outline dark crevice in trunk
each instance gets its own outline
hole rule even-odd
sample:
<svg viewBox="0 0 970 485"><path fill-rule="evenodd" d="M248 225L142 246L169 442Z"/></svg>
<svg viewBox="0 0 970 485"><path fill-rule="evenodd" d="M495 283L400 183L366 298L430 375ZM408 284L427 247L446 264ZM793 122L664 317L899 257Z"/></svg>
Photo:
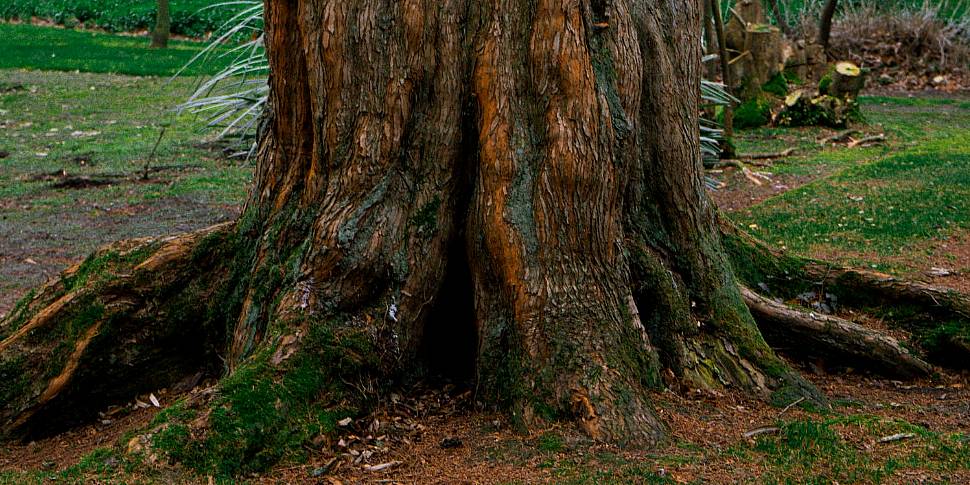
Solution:
<svg viewBox="0 0 970 485"><path fill-rule="evenodd" d="M463 385L474 385L479 344L475 309L474 288L470 266L469 244L466 226L475 181L478 150L477 115L473 101L469 95L462 100L461 131L459 155L456 165L456 176L458 181L454 190L455 204L453 223L453 235L448 245L447 261L439 263L447 265L440 289L426 318L418 357L431 379L441 379Z"/></svg>
<svg viewBox="0 0 970 485"><path fill-rule="evenodd" d="M456 383L469 384L474 379L478 344L477 330L475 324L474 295L464 239L463 234L454 240L449 250L448 265L441 289L427 318L419 356L430 378L442 378Z"/></svg>

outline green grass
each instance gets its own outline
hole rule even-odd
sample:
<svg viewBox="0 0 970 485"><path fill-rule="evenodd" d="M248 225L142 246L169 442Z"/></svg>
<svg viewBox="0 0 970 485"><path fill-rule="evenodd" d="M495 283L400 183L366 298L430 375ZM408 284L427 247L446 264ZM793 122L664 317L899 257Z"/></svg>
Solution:
<svg viewBox="0 0 970 485"><path fill-rule="evenodd" d="M804 14L816 16L821 10L824 0L779 0L778 3L784 17L792 19ZM970 3L959 0L930 0L929 5L938 8L942 18L949 19L959 19L968 14ZM868 0L878 7L891 11L919 11L924 4L924 0ZM727 8L737 2L733 0L721 0L722 12L728 12ZM845 8L846 4L860 3L857 1L840 1L840 8Z"/></svg>
<svg viewBox="0 0 970 485"><path fill-rule="evenodd" d="M157 0L0 0L0 19L10 20L14 19L27 20L35 17L70 27L81 24L87 27L96 27L112 32L126 32L150 30L155 24ZM230 5L213 8L205 8L225 1L223 0L174 0L170 7L172 33L185 36L199 38L218 28L241 8L237 5Z"/></svg>
<svg viewBox="0 0 970 485"><path fill-rule="evenodd" d="M225 161L207 149L199 147L201 122L191 116L174 117L170 111L191 90L194 80L180 78L171 82L154 78L134 78L111 75L0 70L0 118L6 125L0 148L10 152L9 157L0 161L0 199L20 198L35 208L56 208L76 204L78 196L96 204L125 203L134 204L175 197L210 203L235 204L244 200L251 176L249 165ZM131 174L140 170L158 138L162 122L172 122L158 148L153 165L183 166L187 168L163 172L164 177L142 183L119 184L92 190L52 189L49 182L31 180L36 175L63 170L77 176L96 176L100 174Z"/></svg>
<svg viewBox="0 0 970 485"><path fill-rule="evenodd" d="M966 470L970 465L970 449L959 441L959 436L933 432L905 421L866 415L847 415L826 419L804 419L778 423L781 433L757 438L753 444L743 443L732 448L727 452L743 461L759 463L766 473L758 479L761 484L790 483L796 476L799 483L811 484L848 483L896 483L893 479L901 470L923 470L944 475L954 470ZM879 443L878 439L898 433L911 433L915 436L908 441Z"/></svg>
<svg viewBox="0 0 970 485"><path fill-rule="evenodd" d="M774 173L803 174L821 171L831 175L766 201L735 216L745 225L754 225L763 239L801 253L822 249L827 253L853 252L879 256L890 256L907 247L944 238L956 231L970 229L970 103L958 100L891 98L864 98L864 110L871 123L881 125L892 140L887 146L863 149L820 149L808 146L809 154L773 168ZM762 131L745 135L748 144L743 149L756 149L761 136L771 132Z"/></svg>
<svg viewBox="0 0 970 485"><path fill-rule="evenodd" d="M78 31L21 24L0 24L0 69L13 68L124 74L142 76L172 76L205 47L201 42L171 41L168 49L148 49L149 39L144 37L114 35L87 31ZM228 61L215 57L206 63L195 63L186 70L184 75L191 76L217 73Z"/></svg>

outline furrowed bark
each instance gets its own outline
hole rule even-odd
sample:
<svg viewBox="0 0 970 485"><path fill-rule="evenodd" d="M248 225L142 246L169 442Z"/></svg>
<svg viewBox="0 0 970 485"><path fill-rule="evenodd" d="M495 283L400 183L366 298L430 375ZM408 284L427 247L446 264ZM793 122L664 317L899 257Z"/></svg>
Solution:
<svg viewBox="0 0 970 485"><path fill-rule="evenodd" d="M716 209L703 191L697 129L699 78L696 44L686 34L699 19L672 8L658 8L639 13L640 50L646 59L641 97L643 104L634 132L639 135L633 173L626 199L627 250L634 255L634 280L640 283L634 295L652 339L660 351L662 365L690 387L705 388L733 387L763 396L783 388L823 403L824 399L814 388L782 364L761 337L740 296L734 275L722 251L716 227ZM660 34L665 28L685 34L681 37ZM671 84L664 79L685 79L693 82Z"/></svg>
<svg viewBox="0 0 970 485"><path fill-rule="evenodd" d="M646 391L656 378L652 351L633 304L624 255L621 246L622 149L631 142L618 139L617 133L630 133L630 116L634 116L641 69L629 13L618 2L615 9L584 11L579 4L540 0L533 8L524 2L499 1L484 20L478 43L474 83L478 109L480 159L469 224L472 264L480 340L479 379L485 394L509 402L521 423L531 428L543 420L573 417L593 438L625 444L652 444L660 438L662 429L646 400ZM521 39L528 39L528 50L518 48ZM617 92L620 85L633 89L628 92ZM628 76L621 84L616 75Z"/></svg>
<svg viewBox="0 0 970 485"><path fill-rule="evenodd" d="M457 206L466 182L459 167L469 162L464 148L462 111L467 97L467 48L461 38L462 2L400 2L391 7L374 2L306 2L300 9L285 2L267 2L266 19L271 65L272 114L269 138L262 144L256 186L248 210L254 221L254 271L275 273L274 266L286 261L285 275L273 277L274 285L255 278L249 285L233 336L230 359L234 366L261 343L268 322L280 319L297 305L318 317L365 313L379 331L388 371L413 360L422 339L423 323L442 284L449 245L457 233Z"/></svg>

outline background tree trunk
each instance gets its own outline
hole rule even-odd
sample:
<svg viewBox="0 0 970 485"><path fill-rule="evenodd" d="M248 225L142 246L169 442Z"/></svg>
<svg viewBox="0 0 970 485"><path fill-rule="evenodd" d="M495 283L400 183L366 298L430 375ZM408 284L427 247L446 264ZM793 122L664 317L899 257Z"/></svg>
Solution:
<svg viewBox="0 0 970 485"><path fill-rule="evenodd" d="M768 2L777 26L779 27L788 39L793 40L794 38L791 28L785 18L783 17L777 0L768 0Z"/></svg>
<svg viewBox="0 0 970 485"><path fill-rule="evenodd" d="M156 24L152 32L150 48L167 48L170 32L170 25L171 21L170 17L169 0L157 0L157 9Z"/></svg>
<svg viewBox="0 0 970 485"><path fill-rule="evenodd" d="M720 7L719 0L707 0L711 10L714 20L714 26L716 35L722 79L728 93L732 92L734 85L734 81L730 64L731 59L727 44L722 13ZM724 119L723 124L724 128L723 137L726 142L723 149L722 158L733 158L734 153L733 136L734 129L733 124L734 109L732 104L728 103L724 108Z"/></svg>
<svg viewBox="0 0 970 485"><path fill-rule="evenodd" d="M822 48L823 52L828 52L829 42L833 18L838 5L838 0L827 0L821 14L816 41Z"/></svg>

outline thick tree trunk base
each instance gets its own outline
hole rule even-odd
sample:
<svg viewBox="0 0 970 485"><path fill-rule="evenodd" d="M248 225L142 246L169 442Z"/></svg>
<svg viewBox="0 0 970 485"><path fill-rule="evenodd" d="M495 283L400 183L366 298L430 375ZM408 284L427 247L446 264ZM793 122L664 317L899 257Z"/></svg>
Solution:
<svg viewBox="0 0 970 485"><path fill-rule="evenodd" d="M735 273L748 283L753 269L782 267L788 261L767 252L762 261L731 264L723 246L715 208L704 193L697 126L700 62L697 4L689 2L575 2L504 0L496 2L364 1L265 2L266 35L270 66L270 113L257 155L255 188L239 222L173 238L139 241L107 248L31 299L0 324L0 431L9 436L43 434L92 416L99 408L205 368L226 373L212 399L197 409L177 405L152 438L159 449L199 470L229 475L269 466L293 448L332 431L338 419L366 408L379 393L422 372L421 354L441 328L469 330L464 362L473 362L477 401L508 411L524 429L541 429L553 421L572 421L595 440L633 447L649 447L664 439L665 429L650 403L654 389L725 389L788 402L804 397L823 403L825 398L770 349L743 299ZM787 312L788 329L838 353L881 355L886 365L892 342L867 333L878 352L845 341L863 330L840 322L816 330ZM731 249L751 257L759 247L749 244ZM447 302L452 291L468 297Z"/></svg>
<svg viewBox="0 0 970 485"><path fill-rule="evenodd" d="M94 418L100 409L177 382L200 371L218 373L228 323L235 311L218 312L226 294L239 291L233 280L231 253L239 251L238 227L228 224L172 238L127 241L107 246L20 304L2 323L0 350L4 380L2 409L4 435L9 438L45 436ZM340 417L365 411L402 370L387 370L386 307L324 318L305 312L298 292L280 299L290 310L268 329L250 352L205 400L175 405L178 411L149 433L154 449L204 470L220 469L229 474L246 471L257 456L268 465L281 457L287 443L311 440L327 432ZM809 385L761 370L765 363L737 344L738 337L702 335L678 341L654 332L661 325L653 308L682 308L683 302L657 300L656 295L678 296L666 274L643 272L633 311L648 312L645 328L655 354L615 354L654 378L631 384L646 390L664 385L678 389L744 389L783 390L787 399L814 393ZM543 368L515 369L526 362L507 355L497 376L507 376L505 383L488 379L480 369L480 399L499 386L514 419L530 430L550 420L572 419L593 438L624 444L649 445L662 441L664 429L644 394L630 394L632 387L597 386L595 382L632 382L627 380L597 380L614 372L607 361L600 371L557 383L565 388L566 413L546 404L560 398L524 395L545 388ZM770 341L812 348L804 357L831 356L898 377L927 375L933 369L894 340L871 329L833 317L801 312L741 287L741 295ZM865 272L830 268L815 262L803 266L805 274L869 297L932 306L935 315L961 317L967 309L965 297L931 287ZM616 429L639 430L642 434L624 438L614 434ZM782 267L787 260L772 253L767 266ZM951 348L967 353L966 340L953 338ZM749 253L768 249L756 242L745 247Z"/></svg>

